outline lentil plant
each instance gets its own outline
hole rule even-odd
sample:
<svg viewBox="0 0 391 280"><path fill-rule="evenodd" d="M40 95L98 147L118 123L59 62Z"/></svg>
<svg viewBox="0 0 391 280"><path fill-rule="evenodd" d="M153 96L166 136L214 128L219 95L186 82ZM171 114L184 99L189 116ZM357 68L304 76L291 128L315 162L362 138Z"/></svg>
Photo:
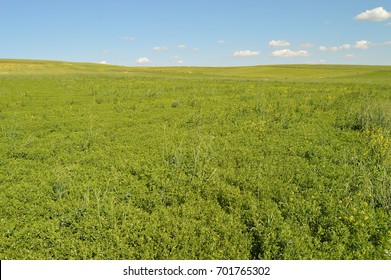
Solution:
<svg viewBox="0 0 391 280"><path fill-rule="evenodd" d="M327 66L317 66L324 72L336 73L330 78L300 77L293 66L279 70L280 76L264 78L256 72L265 73L262 67L233 70L192 68L144 69L120 68L87 65L88 72L79 63L68 69L63 65L47 64L50 71L41 68L25 73L10 66L24 62L6 62L0 79L0 259L391 259L391 126L390 122L391 108L390 68L361 67L355 72L354 66L328 70ZM299 66L307 73L317 73L311 66Z"/></svg>

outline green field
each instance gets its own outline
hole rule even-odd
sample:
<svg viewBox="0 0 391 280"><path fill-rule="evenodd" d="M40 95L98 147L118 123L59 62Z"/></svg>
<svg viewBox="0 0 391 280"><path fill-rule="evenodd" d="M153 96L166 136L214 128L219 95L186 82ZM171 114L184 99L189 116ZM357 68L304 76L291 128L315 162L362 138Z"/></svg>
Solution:
<svg viewBox="0 0 391 280"><path fill-rule="evenodd" d="M391 259L391 67L381 66L307 65L287 65L217 68L185 67L161 68L125 67L79 63L15 60L0 60L0 259Z"/></svg>

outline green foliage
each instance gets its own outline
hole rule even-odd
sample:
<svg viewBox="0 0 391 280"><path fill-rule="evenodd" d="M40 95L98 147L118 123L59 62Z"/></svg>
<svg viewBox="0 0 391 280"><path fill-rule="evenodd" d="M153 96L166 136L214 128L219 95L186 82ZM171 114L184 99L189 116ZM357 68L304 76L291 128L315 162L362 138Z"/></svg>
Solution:
<svg viewBox="0 0 391 280"><path fill-rule="evenodd" d="M0 61L0 259L389 259L391 250L391 129L390 122L391 94L388 68L328 66L277 66L238 68L133 68L50 62Z"/></svg>

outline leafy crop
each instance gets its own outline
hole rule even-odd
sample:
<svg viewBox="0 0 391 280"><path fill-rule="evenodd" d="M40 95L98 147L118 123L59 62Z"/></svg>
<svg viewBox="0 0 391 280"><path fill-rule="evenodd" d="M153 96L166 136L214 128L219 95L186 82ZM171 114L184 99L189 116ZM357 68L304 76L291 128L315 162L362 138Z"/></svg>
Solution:
<svg viewBox="0 0 391 280"><path fill-rule="evenodd" d="M141 69L71 64L39 63L30 62L32 71L22 70L23 62L0 62L0 259L389 259L391 250L391 90L389 80L390 68L346 67L346 77L343 65L330 70L327 66L305 66L273 68L275 76L257 77L256 73L266 73L262 67L217 69L185 68ZM325 79L317 77L326 72L336 75ZM301 77L294 71L301 71L309 76Z"/></svg>

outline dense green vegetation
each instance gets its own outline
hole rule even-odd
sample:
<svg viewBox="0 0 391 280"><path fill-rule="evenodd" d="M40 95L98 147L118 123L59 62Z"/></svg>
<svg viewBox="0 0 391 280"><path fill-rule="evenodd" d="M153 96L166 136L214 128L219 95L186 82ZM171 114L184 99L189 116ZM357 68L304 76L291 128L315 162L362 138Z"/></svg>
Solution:
<svg viewBox="0 0 391 280"><path fill-rule="evenodd" d="M88 64L33 61L0 60L0 259L391 259L391 67L294 65L230 68L133 68Z"/></svg>

